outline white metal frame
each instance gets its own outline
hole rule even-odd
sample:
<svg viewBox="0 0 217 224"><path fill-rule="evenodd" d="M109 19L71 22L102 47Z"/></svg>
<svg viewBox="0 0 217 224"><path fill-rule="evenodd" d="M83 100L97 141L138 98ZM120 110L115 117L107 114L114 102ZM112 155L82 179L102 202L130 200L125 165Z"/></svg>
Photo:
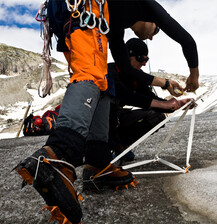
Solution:
<svg viewBox="0 0 217 224"><path fill-rule="evenodd" d="M195 104L193 99L184 105L178 110L174 112L171 116L168 117L156 126L143 136L131 145L119 155L110 162L110 164L113 164L123 157L124 155L130 151L135 147L146 139L152 134L166 123L169 121L182 110L185 109L183 113L180 117L171 131L161 145L158 151L155 155L153 159L147 160L145 160L138 162L122 166L123 169L129 169L147 164L155 162L159 162L173 169L171 170L147 171L133 172L131 173L134 175L140 175L161 174L166 174L183 173L187 173L190 167L189 160L190 162L190 157L192 145L193 136L195 121L195 117L196 105L193 109L191 120L189 136L187 149L186 160L186 168L182 168L172 163L160 158L159 156L175 131L177 129L181 122L184 118L192 104ZM199 100L202 96L199 96L195 101Z"/></svg>
<svg viewBox="0 0 217 224"><path fill-rule="evenodd" d="M159 162L173 169L173 170L148 171L132 172L133 176L134 175L167 174L172 174L176 173L177 174L186 173L188 172L190 167L191 167L189 161L190 161L190 157L192 145L193 135L195 122L196 106L197 106L196 102L200 99L202 99L206 94L207 96L208 91L207 91L196 99L195 100L191 100L176 111L170 116L161 122L131 145L115 158L112 160L108 166L93 177L93 181L96 178L106 175L107 175L112 172L106 172L106 171L109 167L120 159L131 150L142 142L161 127L170 120L182 110L184 110L183 114L180 117L171 131L161 145L159 150L158 151L155 155L153 159L149 160L146 160L123 166L122 165L122 169L128 169L147 164L154 162ZM189 136L186 157L186 167L182 168L178 166L159 157L160 153L164 150L163 149L168 142L175 131L178 127L190 108L192 107L190 106L194 106L191 119Z"/></svg>

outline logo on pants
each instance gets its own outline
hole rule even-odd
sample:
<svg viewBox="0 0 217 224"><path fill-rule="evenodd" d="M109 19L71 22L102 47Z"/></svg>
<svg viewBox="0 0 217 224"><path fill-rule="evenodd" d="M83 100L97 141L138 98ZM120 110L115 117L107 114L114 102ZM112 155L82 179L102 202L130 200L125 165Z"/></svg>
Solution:
<svg viewBox="0 0 217 224"><path fill-rule="evenodd" d="M91 108L91 105L90 105L92 101L92 98L88 98L85 103L84 101L84 104L90 108Z"/></svg>

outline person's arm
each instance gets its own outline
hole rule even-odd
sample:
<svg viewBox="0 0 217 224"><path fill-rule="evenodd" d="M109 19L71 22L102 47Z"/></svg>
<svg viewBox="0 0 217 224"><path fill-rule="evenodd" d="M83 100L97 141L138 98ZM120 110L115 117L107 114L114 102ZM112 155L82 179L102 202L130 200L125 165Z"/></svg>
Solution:
<svg viewBox="0 0 217 224"><path fill-rule="evenodd" d="M183 89L179 84L178 82L171 80L167 80L169 81L169 85L167 86L166 87L166 88L170 93L172 95L177 97L182 95L183 93ZM166 85L166 84L166 79L158 77L154 77L153 82L152 80L151 86L158 86L162 88ZM180 90L179 94L178 92L175 92L175 88L178 88L176 89Z"/></svg>
<svg viewBox="0 0 217 224"><path fill-rule="evenodd" d="M148 6L154 20L154 21L162 30L164 32L172 39L180 44L182 48L184 56L188 64L188 65L190 72L189 78L187 80L185 89L189 92L195 91L199 86L198 80L199 76L198 61L198 55L196 43L192 37L177 21L172 18L160 4L155 1L147 1Z"/></svg>
<svg viewBox="0 0 217 224"><path fill-rule="evenodd" d="M192 99L189 98L178 100L174 98L171 99L166 101L160 101L153 99L151 103L151 108L158 108L168 110L173 110L173 111L177 110L183 106L184 105Z"/></svg>

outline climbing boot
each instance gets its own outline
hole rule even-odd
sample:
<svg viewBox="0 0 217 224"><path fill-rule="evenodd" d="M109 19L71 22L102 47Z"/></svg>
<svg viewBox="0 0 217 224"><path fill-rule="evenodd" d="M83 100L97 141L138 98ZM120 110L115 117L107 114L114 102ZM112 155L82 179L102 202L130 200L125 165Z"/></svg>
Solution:
<svg viewBox="0 0 217 224"><path fill-rule="evenodd" d="M43 198L48 206L44 207L50 211L51 211L52 216L50 220L56 219L60 223L80 223L82 216L82 212L78 200L79 195L74 188L73 183L75 181L76 177L75 171L73 166L63 160L59 160L53 150L50 147L46 146L37 151L31 156L27 158L19 164L17 165L16 170L21 176L24 181L23 187L26 184L32 185L39 193Z"/></svg>
<svg viewBox="0 0 217 224"><path fill-rule="evenodd" d="M98 191L107 186L109 187L113 187L118 188L116 187L125 186L127 189L130 183L133 187L134 185L134 178L132 174L128 171L124 170L120 167L113 165L108 166L108 168L104 171L101 169L88 164L84 164L83 175L83 191Z"/></svg>

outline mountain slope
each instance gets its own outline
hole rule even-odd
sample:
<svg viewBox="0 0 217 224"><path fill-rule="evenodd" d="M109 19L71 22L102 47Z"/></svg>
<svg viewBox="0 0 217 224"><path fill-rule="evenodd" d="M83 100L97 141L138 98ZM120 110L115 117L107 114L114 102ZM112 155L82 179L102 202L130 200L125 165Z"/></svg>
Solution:
<svg viewBox="0 0 217 224"><path fill-rule="evenodd" d="M42 68L42 60L40 54L9 46L4 44L0 44L0 76L1 80L0 85L0 95L4 96L0 102L0 106L5 105L14 104L20 101L28 101L31 99L31 95L28 93L28 89L37 89L41 74ZM60 68L56 64L64 65L55 59L51 58L52 64L51 68L51 72L65 72ZM54 86L55 84L55 78L54 80Z"/></svg>

